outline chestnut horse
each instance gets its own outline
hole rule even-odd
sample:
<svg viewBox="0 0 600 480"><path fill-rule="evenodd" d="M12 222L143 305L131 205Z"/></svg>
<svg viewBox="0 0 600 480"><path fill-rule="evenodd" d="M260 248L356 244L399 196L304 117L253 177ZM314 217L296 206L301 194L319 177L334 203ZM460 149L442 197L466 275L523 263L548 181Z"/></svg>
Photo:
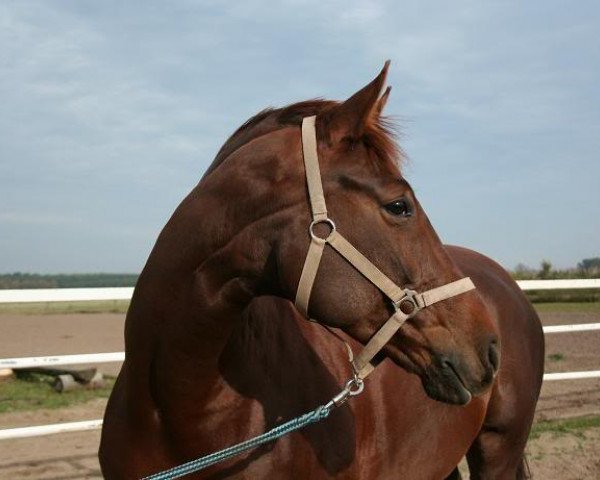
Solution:
<svg viewBox="0 0 600 480"><path fill-rule="evenodd" d="M293 304L309 241L310 210L305 177L300 126L304 117L316 115L317 146L325 196L337 229L396 284L422 292L469 275L477 288L429 307L408 320L374 360L380 364L366 382L365 391L318 423L189 477L212 479L309 478L314 479L431 479L460 478L456 465L466 453L472 478L525 478L524 450L542 381L544 346L540 320L514 281L495 262L470 250L442 245L401 171L401 156L380 115L390 90L382 95L388 63L373 81L344 102L310 101L262 112L245 123L227 141L196 188L181 203L161 233L135 288L125 326L126 358L106 409L100 449L101 470L107 479L137 479L246 440L330 400L351 375L344 346L320 325L306 321ZM380 291L331 248L325 248L307 313L322 324L332 328L356 350L368 341L394 310Z"/></svg>

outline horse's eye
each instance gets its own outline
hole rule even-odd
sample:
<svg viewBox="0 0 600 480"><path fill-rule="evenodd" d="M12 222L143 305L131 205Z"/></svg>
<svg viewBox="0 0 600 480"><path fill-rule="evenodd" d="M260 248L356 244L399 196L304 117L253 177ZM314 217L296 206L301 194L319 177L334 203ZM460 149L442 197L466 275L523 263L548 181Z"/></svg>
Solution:
<svg viewBox="0 0 600 480"><path fill-rule="evenodd" d="M397 200L386 205L383 207L391 214L396 216L407 217L411 217L412 213L411 207L409 203L406 199L402 198L402 199Z"/></svg>

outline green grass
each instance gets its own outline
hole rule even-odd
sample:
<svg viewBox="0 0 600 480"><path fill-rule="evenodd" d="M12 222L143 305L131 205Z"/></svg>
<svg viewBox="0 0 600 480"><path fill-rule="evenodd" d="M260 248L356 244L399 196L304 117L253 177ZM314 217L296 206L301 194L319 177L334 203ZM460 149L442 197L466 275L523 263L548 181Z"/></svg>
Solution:
<svg viewBox="0 0 600 480"><path fill-rule="evenodd" d="M81 313L126 313L130 302L129 300L102 300L100 301L84 301L62 302L43 302L21 303L10 303L0 304L0 314L28 314L37 315L58 314Z"/></svg>
<svg viewBox="0 0 600 480"><path fill-rule="evenodd" d="M587 429L600 427L600 416L585 416L587 417L582 417L560 420L541 421L534 424L530 433L530 439L538 439L542 433L552 433L556 435L572 434L579 437L583 437L583 432Z"/></svg>
<svg viewBox="0 0 600 480"><path fill-rule="evenodd" d="M596 288L588 288L586 289L562 289L540 290L528 290L525 292L527 297L534 303L581 303L585 302L594 303L600 303L600 291Z"/></svg>
<svg viewBox="0 0 600 480"><path fill-rule="evenodd" d="M552 312L569 313L591 312L600 314L600 302L558 302L554 303L534 303L533 305L537 312L544 313Z"/></svg>
<svg viewBox="0 0 600 480"><path fill-rule="evenodd" d="M97 389L82 389L59 393L54 390L51 385L52 380L49 376L37 374L28 374L0 382L0 413L26 410L47 409L53 409L75 405L97 398L108 398L115 381L114 377L105 377L105 387Z"/></svg>
<svg viewBox="0 0 600 480"><path fill-rule="evenodd" d="M556 353L548 355L548 359L555 362L564 360L565 359L565 355L561 353Z"/></svg>

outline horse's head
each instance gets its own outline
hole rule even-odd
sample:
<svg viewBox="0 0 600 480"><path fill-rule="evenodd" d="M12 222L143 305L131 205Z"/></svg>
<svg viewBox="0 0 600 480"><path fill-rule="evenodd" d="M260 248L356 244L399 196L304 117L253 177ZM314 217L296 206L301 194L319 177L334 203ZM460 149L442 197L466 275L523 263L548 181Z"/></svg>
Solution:
<svg viewBox="0 0 600 480"><path fill-rule="evenodd" d="M252 176L251 187L246 186L248 199L255 193L261 202L252 206L260 223L269 226L270 248L267 286L271 290L294 301L310 240L309 225L312 220L304 168L300 125L304 117L316 115L317 150L328 214L342 235L397 285L421 292L452 282L464 276L450 258L400 169L399 160L401 156L380 115L390 90L382 95L388 64L374 80L343 103L321 101L305 102L275 111L267 112L245 130L255 129L252 142L242 137L248 133L238 131L232 151L245 144L243 154L259 160L260 175L256 178L246 166L236 173L242 183ZM383 348L384 354L408 370L419 375L429 397L450 403L464 404L491 385L499 363L499 347L496 327L476 289L425 308L408 320ZM308 305L308 316L324 324L341 328L360 342L366 343L394 311L394 306L378 289L332 248L326 247L320 263ZM321 223L315 229L315 234L325 237L329 234L327 224Z"/></svg>

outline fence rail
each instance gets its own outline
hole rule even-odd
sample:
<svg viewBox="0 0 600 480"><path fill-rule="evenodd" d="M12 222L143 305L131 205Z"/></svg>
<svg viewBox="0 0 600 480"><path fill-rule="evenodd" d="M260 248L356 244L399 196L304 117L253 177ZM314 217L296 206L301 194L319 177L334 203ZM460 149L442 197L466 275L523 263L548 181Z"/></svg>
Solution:
<svg viewBox="0 0 600 480"><path fill-rule="evenodd" d="M85 301L112 300L130 300L132 296L134 287L111 287L109 288L68 288L46 289L14 289L0 290L0 303L19 303L52 302Z"/></svg>
<svg viewBox="0 0 600 480"><path fill-rule="evenodd" d="M516 282L522 290L560 290L583 289L591 289L600 288L600 279L555 279L553 280L520 280Z"/></svg>
<svg viewBox="0 0 600 480"><path fill-rule="evenodd" d="M98 353L84 354L29 357L0 358L0 369L7 368L13 369L18 368L45 367L68 365L76 365L100 363L121 362L125 359L125 352L108 352L106 353ZM590 323L588 324L558 325L542 327L545 334L590 331L600 330L600 323Z"/></svg>
<svg viewBox="0 0 600 480"><path fill-rule="evenodd" d="M25 438L48 435L59 433L73 432L100 429L103 423L101 419L94 420L74 422L33 426L32 426L0 430L0 440L10 439Z"/></svg>
<svg viewBox="0 0 600 480"><path fill-rule="evenodd" d="M115 288L85 288L51 289L0 290L0 303L56 302L65 301L130 300L133 293L133 288L125 287ZM104 353L11 358L0 359L0 368L26 368L31 367L120 362L125 358L124 352ZM102 419L85 421L25 427L0 430L0 440L33 437L68 432L96 430L102 427ZM522 290L581 289L600 288L600 279L569 279L567 280L525 280L517 282ZM600 370L592 371L544 373L544 381L556 381L560 380L600 378ZM587 324L559 325L543 327L545 334L600 330L600 323L591 323Z"/></svg>
<svg viewBox="0 0 600 480"><path fill-rule="evenodd" d="M6 358L0 359L0 369L8 368L11 369L40 367L49 367L67 365L76 365L100 363L121 362L125 359L125 352L111 352L109 353L101 353L83 354L33 357L28 357Z"/></svg>
<svg viewBox="0 0 600 480"><path fill-rule="evenodd" d="M45 302L78 301L117 300L130 300L134 291L133 287L111 287L109 288L68 288L46 289L18 289L0 290L0 303L22 303ZM591 289L600 288L600 279L559 279L555 280L521 280L517 282L522 290L550 290Z"/></svg>

